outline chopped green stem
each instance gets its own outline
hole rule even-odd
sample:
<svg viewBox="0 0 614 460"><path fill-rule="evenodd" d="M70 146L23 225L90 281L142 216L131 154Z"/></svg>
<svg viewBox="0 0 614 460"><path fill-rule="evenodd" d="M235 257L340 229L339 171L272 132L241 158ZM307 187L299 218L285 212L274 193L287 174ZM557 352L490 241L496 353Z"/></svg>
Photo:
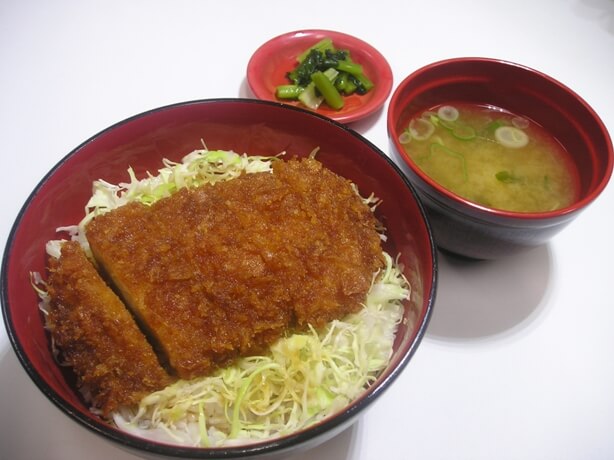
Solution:
<svg viewBox="0 0 614 460"><path fill-rule="evenodd" d="M364 94L371 90L374 86L374 83L367 77L363 73L355 75L351 74L351 78L353 78L356 84L357 88L357 92L360 94Z"/></svg>
<svg viewBox="0 0 614 460"><path fill-rule="evenodd" d="M338 71L342 72L346 72L355 76L357 76L363 73L363 67L359 64L353 63L347 62L349 61L340 60L335 67Z"/></svg>
<svg viewBox="0 0 614 460"><path fill-rule="evenodd" d="M338 110L342 108L344 104L343 98L342 97L335 87L333 83L324 73L319 71L312 74L311 78L316 87L328 105L333 109Z"/></svg>
<svg viewBox="0 0 614 460"><path fill-rule="evenodd" d="M348 77L346 85L345 84L344 94L348 95L352 94L357 91L357 86L355 82L355 78L350 78L350 74L345 74L349 76Z"/></svg>
<svg viewBox="0 0 614 460"><path fill-rule="evenodd" d="M281 99L298 99L298 96L304 91L304 87L297 85L281 85L276 87L276 96Z"/></svg>
<svg viewBox="0 0 614 460"><path fill-rule="evenodd" d="M323 100L327 100L327 104L338 111L343 105L342 95L346 96L355 93L364 95L374 87L374 83L364 74L362 65L356 63L351 59L349 50L335 48L330 38L325 38L301 53L297 57L297 64L295 68L286 73L286 78L293 84L281 85L276 88L276 97L281 100L298 100L311 109L317 109ZM315 81L319 79L321 88L314 89L312 76L317 72L325 73L331 70L341 73L340 77L333 81L334 92L330 90L330 85L320 77L316 77ZM320 97L320 93L324 95L328 97ZM297 86L303 88L302 92ZM308 88L311 83L312 88ZM335 92L339 94L338 98Z"/></svg>
<svg viewBox="0 0 614 460"><path fill-rule="evenodd" d="M306 50L297 57L297 62L302 63L303 61L312 50L315 50L323 53L327 50L334 51L334 47L332 41L332 39L328 38L324 38L314 45Z"/></svg>
<svg viewBox="0 0 614 460"><path fill-rule="evenodd" d="M345 92L348 82L348 76L346 72L339 72L339 73L335 80L334 84L336 88L339 92Z"/></svg>

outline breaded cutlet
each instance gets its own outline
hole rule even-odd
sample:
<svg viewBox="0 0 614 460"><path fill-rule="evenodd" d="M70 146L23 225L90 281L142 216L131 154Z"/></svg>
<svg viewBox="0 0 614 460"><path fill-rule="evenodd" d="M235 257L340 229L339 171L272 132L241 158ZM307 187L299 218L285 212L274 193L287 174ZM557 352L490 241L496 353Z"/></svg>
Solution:
<svg viewBox="0 0 614 460"><path fill-rule="evenodd" d="M160 364L155 353L124 304L105 283L78 243L68 241L62 245L59 259L52 258L49 263L48 291L50 301L46 324L55 345L61 352L63 361L73 368L78 378L78 386L92 405L107 415L122 406L137 404L141 398L168 385L172 380Z"/></svg>
<svg viewBox="0 0 614 460"><path fill-rule="evenodd" d="M133 312L165 353L170 365L181 379L206 375L237 357L262 351L283 335L312 325L316 328L359 309L371 285L373 275L382 264L382 252L376 219L346 179L335 174L313 159L273 162L273 172L245 174L234 180L182 190L149 206L138 203L129 204L97 217L87 225L86 234L95 258Z"/></svg>

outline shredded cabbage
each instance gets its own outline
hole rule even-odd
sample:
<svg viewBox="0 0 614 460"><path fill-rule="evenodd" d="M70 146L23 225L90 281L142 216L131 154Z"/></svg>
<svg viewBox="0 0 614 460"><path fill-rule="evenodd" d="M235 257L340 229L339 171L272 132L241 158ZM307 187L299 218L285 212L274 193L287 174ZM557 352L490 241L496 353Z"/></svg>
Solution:
<svg viewBox="0 0 614 460"><path fill-rule="evenodd" d="M272 164L283 152L276 156L249 156L245 154L240 155L231 151L209 150L205 147L194 151L183 157L179 163L166 159L162 160L164 167L158 170L158 174L154 175L148 172L146 178L138 180L132 167L128 168L130 182L126 183L113 184L101 179L94 181L92 187L92 194L85 207L85 217L76 225L61 227L55 230L69 233L72 240L78 241L87 253L91 254L85 232L86 225L95 217L134 201L150 205L162 198L167 197L181 188L198 186L233 179L244 173L269 172ZM47 253L53 257L59 257L61 245L65 240L50 240L46 246Z"/></svg>
<svg viewBox="0 0 614 460"><path fill-rule="evenodd" d="M207 447L248 443L285 435L319 421L341 409L363 392L374 382L390 360L396 329L403 316L403 301L410 298L411 289L397 262L384 252L385 267L375 275L364 306L359 312L332 322L321 331L313 330L281 339L273 345L268 355L245 357L210 376L177 382L144 398L137 409L125 407L113 414L113 420L120 429L138 436L172 444ZM128 169L130 182L116 185L100 180L93 182L93 193L85 208L85 216L79 224L58 228L80 243L89 252L85 231L86 224L94 217L134 201L150 205L184 187L196 187L202 184L234 179L243 173L268 172L277 157L249 156L221 150L210 151L205 148L188 154L180 163L163 160L164 166L158 173L139 180L132 169ZM40 276L33 274L32 283L41 298L41 310L45 313L48 297ZM54 240L47 243L47 253L53 257L59 257L62 240ZM372 195L362 200L373 210L379 204L379 200Z"/></svg>
<svg viewBox="0 0 614 460"><path fill-rule="evenodd" d="M103 180L93 182L93 194L86 206L86 216L80 226L87 222L97 215L116 208L130 202L135 201L150 205L184 187L196 187L206 183L210 184L233 179L244 173L265 172L271 170L271 162L277 157L269 157L240 155L231 151L201 149L194 151L183 158L180 163L173 162L167 159L162 160L164 167L158 170L158 175L148 174L147 178L138 180L131 166L128 170L130 183L111 184Z"/></svg>

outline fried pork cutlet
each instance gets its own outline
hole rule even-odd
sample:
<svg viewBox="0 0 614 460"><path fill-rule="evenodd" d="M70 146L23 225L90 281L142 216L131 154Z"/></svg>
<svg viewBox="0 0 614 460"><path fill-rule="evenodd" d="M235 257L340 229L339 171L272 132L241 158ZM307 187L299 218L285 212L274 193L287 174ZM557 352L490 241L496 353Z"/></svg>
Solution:
<svg viewBox="0 0 614 460"><path fill-rule="evenodd" d="M179 377L190 378L207 374L238 356L261 351L291 330L305 329L308 324L318 327L359 309L371 285L373 274L381 265L381 247L374 216L347 181L323 167L317 160L275 161L272 173L245 174L234 180L181 191L150 206L132 203L95 218L85 230L94 256L121 293L125 301L159 344Z"/></svg>
<svg viewBox="0 0 614 460"><path fill-rule="evenodd" d="M47 324L56 346L61 350L64 361L73 368L78 378L78 386L91 397L91 404L107 415L121 406L138 403L142 397L169 384L172 380L159 363L156 355L123 303L105 283L87 257L77 242L65 242L62 247L59 259L51 259L48 286L50 301Z"/></svg>

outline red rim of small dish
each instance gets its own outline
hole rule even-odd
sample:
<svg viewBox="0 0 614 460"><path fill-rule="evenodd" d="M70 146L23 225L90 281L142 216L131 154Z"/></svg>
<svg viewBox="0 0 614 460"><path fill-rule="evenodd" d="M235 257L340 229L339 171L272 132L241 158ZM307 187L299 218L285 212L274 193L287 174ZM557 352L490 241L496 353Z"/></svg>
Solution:
<svg viewBox="0 0 614 460"><path fill-rule="evenodd" d="M596 199L606 186L612 174L614 166L614 148L607 129L599 116L587 102L573 90L552 77L544 73L527 66L504 60L480 57L461 57L442 60L428 64L416 70L403 79L394 92L390 100L387 117L388 128L391 139L404 162L422 180L439 193L450 200L460 203L481 213L507 218L526 220L539 220L562 216L576 212ZM608 157L606 169L599 183L585 196L568 207L546 212L516 212L487 207L469 200L446 189L432 179L421 170L405 152L398 139L399 135L396 130L396 121L393 108L398 105L404 87L412 80L437 67L460 62L472 62L480 62L499 63L504 65L516 67L537 75L571 95L590 113L607 143Z"/></svg>
<svg viewBox="0 0 614 460"><path fill-rule="evenodd" d="M353 59L365 67L365 72L373 81L375 85L372 91L363 96L353 95L345 98L346 106L338 112L323 105L314 112L339 122L346 123L353 122L371 115L381 108L390 94L392 89L393 77L391 68L384 56L375 48L362 40L350 35L335 31L319 29L308 29L290 32L277 36L266 42L257 49L249 60L247 68L247 82L252 92L257 98L296 106L300 104L292 101L283 101L276 98L274 89L277 85L290 83L284 77L286 72L291 71L295 64L295 58L298 54L325 37L330 37L337 48L345 48L349 50Z"/></svg>

